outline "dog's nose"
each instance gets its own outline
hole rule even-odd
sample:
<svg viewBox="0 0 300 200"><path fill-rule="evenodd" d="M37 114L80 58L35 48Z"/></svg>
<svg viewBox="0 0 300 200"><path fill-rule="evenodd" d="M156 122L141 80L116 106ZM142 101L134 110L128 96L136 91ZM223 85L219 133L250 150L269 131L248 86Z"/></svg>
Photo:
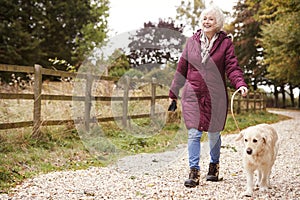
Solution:
<svg viewBox="0 0 300 200"><path fill-rule="evenodd" d="M246 150L247 154L251 155L252 153L252 149L251 148L247 148Z"/></svg>

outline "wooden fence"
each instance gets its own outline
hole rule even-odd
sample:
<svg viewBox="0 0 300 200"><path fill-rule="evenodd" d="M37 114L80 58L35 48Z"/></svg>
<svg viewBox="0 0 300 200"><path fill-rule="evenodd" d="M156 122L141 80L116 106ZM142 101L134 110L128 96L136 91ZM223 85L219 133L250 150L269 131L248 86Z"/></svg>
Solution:
<svg viewBox="0 0 300 200"><path fill-rule="evenodd" d="M262 111L266 110L267 106L267 98L265 93L261 92L249 92L245 98L243 97L239 94L237 96L234 100L234 103L233 108L234 112L238 114L242 112L255 111ZM228 109L230 109L230 104L229 107Z"/></svg>
<svg viewBox="0 0 300 200"><path fill-rule="evenodd" d="M125 80L123 96L116 97L106 96L92 96L92 85L94 80L103 80L115 82L120 79L116 77L100 76L84 73L73 73L69 72L52 70L43 68L39 65L35 65L31 67L27 66L21 66L0 64L0 71L29 73L34 75L34 90L33 94L17 93L4 93L0 92L0 99L24 99L33 100L34 107L33 110L33 121L28 121L5 123L0 123L0 129L9 129L33 126L33 135L38 137L40 133L40 127L43 126L83 123L86 130L89 130L90 123L95 122L105 122L117 120L121 120L123 125L126 126L129 119L155 117L156 114L155 109L156 100L161 99L169 99L168 95L157 95L156 90L157 84L155 79L149 80L144 80L132 79L128 77ZM64 120L41 120L41 114L42 100L61 101L84 101L84 120L79 120L68 119ZM42 93L42 81L43 75L74 78L86 80L85 92L85 96L61 95L51 95ZM91 101L122 101L123 108L122 109L122 116L96 118L91 118ZM247 98L243 98L239 95L234 101L235 112L239 113L243 111L255 110L261 110L266 108L265 97L262 93L255 93L251 94L248 94ZM128 115L128 101L139 101L141 100L147 100L151 102L150 113L148 114ZM151 86L151 96L143 96L133 97L129 96L130 82L148 82Z"/></svg>
<svg viewBox="0 0 300 200"><path fill-rule="evenodd" d="M123 96L116 97L104 96L92 96L92 87L93 81L98 79L115 82L120 79L116 77L104 76L100 76L83 73L73 73L69 72L52 70L43 68L39 65L35 65L34 67L22 66L8 65L0 64L0 71L15 72L20 72L34 74L34 94L12 93L0 93L0 99L29 99L34 100L33 120L29 121L6 123L0 123L0 130L33 126L33 135L39 135L41 126L69 124L84 123L85 129L88 131L91 122L105 122L117 120L121 120L123 125L126 126L128 119L133 119L149 117L153 117L158 113L155 113L155 102L159 99L168 99L168 95L156 95L156 88L157 84L155 79L149 80L144 80L130 79L128 76L125 80L124 91ZM41 120L41 112L42 100L61 101L84 101L84 120L74 120L70 119L64 120ZM80 79L85 79L86 83L85 92L85 96L61 95L56 95L42 94L42 79L43 75L46 75L62 77L68 77ZM123 112L122 116L95 118L90 118L91 106L91 101L123 101ZM128 115L128 101L138 101L140 100L150 100L151 104L150 114ZM131 82L148 82L151 86L151 96L133 97L128 96Z"/></svg>

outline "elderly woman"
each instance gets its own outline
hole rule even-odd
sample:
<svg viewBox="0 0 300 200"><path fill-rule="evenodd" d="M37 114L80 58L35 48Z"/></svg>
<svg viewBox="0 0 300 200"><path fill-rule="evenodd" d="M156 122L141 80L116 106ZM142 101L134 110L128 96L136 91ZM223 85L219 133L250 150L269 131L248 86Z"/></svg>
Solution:
<svg viewBox="0 0 300 200"><path fill-rule="evenodd" d="M227 115L227 106L228 100L225 81L226 77L230 80L231 85L238 89L240 88L243 96L247 95L247 85L244 80L242 71L238 64L237 58L234 52L234 47L232 41L225 32L221 31L223 26L224 18L222 11L216 7L210 7L202 12L200 17L201 27L194 35L187 40L185 47L179 61L175 75L170 89L169 96L172 101L177 101L179 91L183 86L182 97L182 110L185 123L188 130L188 151L190 172L189 177L183 184L187 187L194 187L199 185L200 171L199 161L200 159L200 142L203 131L207 132L210 150L210 161L208 173L206 177L206 181L218 181L221 140L220 132L224 129Z"/></svg>

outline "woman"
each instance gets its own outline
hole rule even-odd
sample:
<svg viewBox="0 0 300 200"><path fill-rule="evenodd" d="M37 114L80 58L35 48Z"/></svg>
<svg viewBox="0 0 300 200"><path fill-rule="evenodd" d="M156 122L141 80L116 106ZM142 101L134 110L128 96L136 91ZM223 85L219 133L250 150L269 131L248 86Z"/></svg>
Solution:
<svg viewBox="0 0 300 200"><path fill-rule="evenodd" d="M200 171L199 161L200 159L200 142L203 131L207 131L210 150L210 161L208 173L206 177L206 181L218 181L221 140L220 133L224 128L227 115L227 106L228 100L226 88L225 77L229 79L231 84L237 89L241 89L242 96L246 96L248 89L243 77L243 73L238 64L237 58L234 53L234 47L231 40L222 29L224 20L224 16L221 10L216 7L210 7L202 12L200 17L201 27L192 37L187 40L184 50L180 58L172 83L169 94L170 99L177 101L179 91L183 86L182 97L182 108L185 124L188 130L188 143L189 165L190 169L189 178L183 183L187 187L194 187L199 185Z"/></svg>

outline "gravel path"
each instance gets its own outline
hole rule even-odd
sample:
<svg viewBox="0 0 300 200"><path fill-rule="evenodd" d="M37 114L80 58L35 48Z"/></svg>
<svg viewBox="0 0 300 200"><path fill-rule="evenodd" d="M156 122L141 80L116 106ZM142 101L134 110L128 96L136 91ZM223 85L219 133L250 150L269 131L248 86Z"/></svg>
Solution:
<svg viewBox="0 0 300 200"><path fill-rule="evenodd" d="M0 199L11 199L15 200L20 199L24 200L39 199L67 200L72 199L111 199L115 200L140 199L180 199L184 200L189 199L300 199L300 131L300 112L296 111L274 110L274 112L290 116L292 119L273 124L272 126L278 131L280 143L279 153L271 174L271 185L274 187L267 192L255 191L252 198L241 197L240 194L245 188L246 179L242 167L242 150L243 146L242 142L234 142L234 135L224 136L221 151L220 176L223 177L223 181L217 182L205 182L205 175L207 172L209 159L208 152L208 144L202 143L201 174L201 180L199 187L188 189L183 186L183 181L187 178L188 170L187 150L185 145L181 145L174 151L166 152L158 154L141 154L124 158L115 165L103 168L92 167L86 170L69 171L44 174L32 179L27 180L21 185L14 188L10 194L1 194Z"/></svg>

